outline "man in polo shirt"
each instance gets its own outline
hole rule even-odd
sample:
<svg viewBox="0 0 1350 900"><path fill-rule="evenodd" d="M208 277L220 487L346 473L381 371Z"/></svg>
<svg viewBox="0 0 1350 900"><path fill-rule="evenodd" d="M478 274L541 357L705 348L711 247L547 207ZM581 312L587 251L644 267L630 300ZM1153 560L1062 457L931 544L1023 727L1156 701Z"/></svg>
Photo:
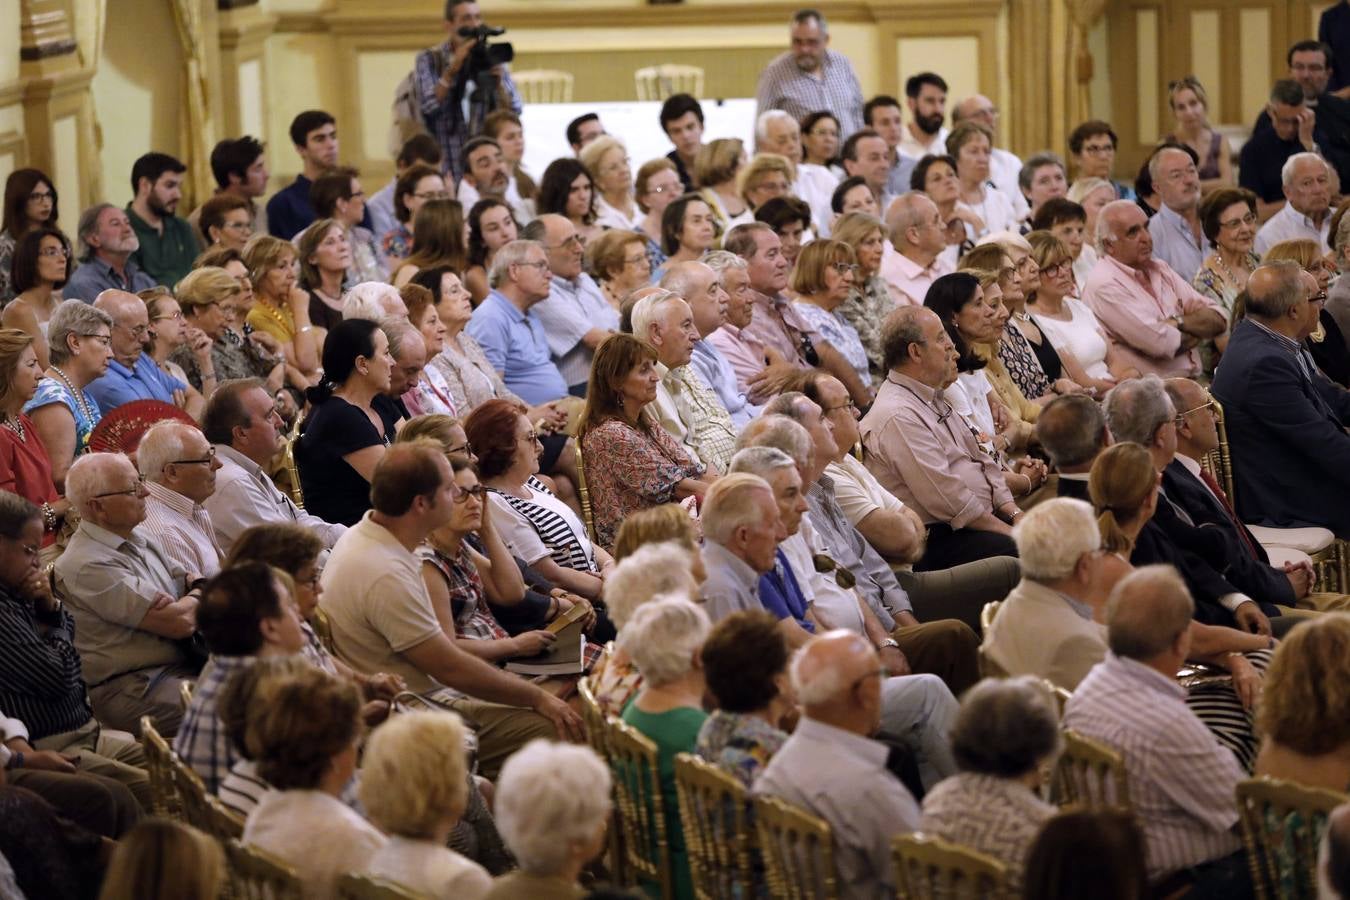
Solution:
<svg viewBox="0 0 1350 900"><path fill-rule="evenodd" d="M155 287L156 283L132 258L141 245L127 213L111 204L101 203L82 212L76 232L82 250L80 264L62 290L62 297L92 303L101 292L112 289L135 292Z"/></svg>
<svg viewBox="0 0 1350 900"><path fill-rule="evenodd" d="M474 312L467 327L468 332L481 346L487 359L502 377L507 387L532 407L567 396L568 386L551 358L548 339L543 325L531 309L550 295L549 262L544 248L539 242L521 240L506 244L495 256L489 278L491 292Z"/></svg>
<svg viewBox="0 0 1350 900"><path fill-rule="evenodd" d="M1153 241L1155 258L1168 264L1185 282L1191 282L1204 260L1207 242L1203 238L1198 210L1201 193L1198 170L1190 154L1179 148L1165 147L1158 150L1148 162L1149 172L1161 203L1158 212L1149 222L1148 228Z"/></svg>
<svg viewBox="0 0 1350 900"><path fill-rule="evenodd" d="M181 195L181 186L186 167L178 160L167 154L152 152L143 155L134 163L131 175L134 198L127 208L127 215L141 245L132 257L148 274L161 284L173 286L189 272L201 248L196 234L189 223L175 214Z"/></svg>
<svg viewBox="0 0 1350 900"><path fill-rule="evenodd" d="M188 391L195 392L189 385L165 373L143 349L143 343L148 337L148 313L144 303L138 296L119 290L106 290L97 297L93 305L108 314L114 322L111 332L112 359L105 374L90 384L86 390L98 403L105 415L120 405L139 399L152 399L177 405L180 397L185 398Z"/></svg>

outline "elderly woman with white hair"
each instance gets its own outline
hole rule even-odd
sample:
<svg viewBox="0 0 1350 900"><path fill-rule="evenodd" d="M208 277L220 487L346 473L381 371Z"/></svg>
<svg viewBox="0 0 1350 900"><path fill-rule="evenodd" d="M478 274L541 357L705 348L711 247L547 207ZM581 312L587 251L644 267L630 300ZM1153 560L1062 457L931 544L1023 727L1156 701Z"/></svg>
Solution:
<svg viewBox="0 0 1350 900"><path fill-rule="evenodd" d="M408 319L408 309L398 289L389 284L381 282L362 282L352 287L342 296L342 320L359 318L377 322L387 319Z"/></svg>
<svg viewBox="0 0 1350 900"><path fill-rule="evenodd" d="M466 809L469 794L465 728L455 713L419 711L395 716L374 732L365 746L359 797L368 818L390 838L375 854L366 868L367 874L389 879L434 900L477 900L487 894L493 885L485 868L446 847L447 839Z"/></svg>
<svg viewBox="0 0 1350 900"><path fill-rule="evenodd" d="M698 735L708 716L701 707L706 685L699 651L712 628L704 609L683 598L662 598L651 601L634 612L618 638L618 645L630 655L644 679L642 689L624 711L621 719L651 740L658 747L660 776L671 862L674 897L681 900L694 897L675 786L674 761L676 754L695 751Z"/></svg>
<svg viewBox="0 0 1350 900"><path fill-rule="evenodd" d="M499 829L521 868L497 879L485 900L581 900L587 893L579 884L580 873L604 848L606 830L611 811L611 777L606 763L587 747L534 740L509 758L503 767L497 783L495 809Z"/></svg>
<svg viewBox="0 0 1350 900"><path fill-rule="evenodd" d="M962 698L960 711L951 733L952 751L961 772L942 781L923 799L920 830L989 855L1008 866L1011 894L1018 895L1027 853L1042 824L1056 813L1056 808L1040 799L1035 792L1042 784L1042 772L1061 750L1058 716L1047 690L1035 677L1023 676L1004 680L987 679L974 686Z"/></svg>

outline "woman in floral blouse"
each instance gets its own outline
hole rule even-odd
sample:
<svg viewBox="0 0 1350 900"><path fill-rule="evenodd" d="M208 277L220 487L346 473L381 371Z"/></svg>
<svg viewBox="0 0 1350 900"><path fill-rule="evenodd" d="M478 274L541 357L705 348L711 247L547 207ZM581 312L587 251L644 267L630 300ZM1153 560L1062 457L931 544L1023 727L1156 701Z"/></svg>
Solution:
<svg viewBox="0 0 1350 900"><path fill-rule="evenodd" d="M846 244L829 238L814 241L802 248L792 272L789 287L798 298L793 307L811 327L829 342L847 361L853 371L833 372L845 385L853 402L863 409L872 401L870 360L858 333L839 310L855 288L858 268L853 250Z"/></svg>
<svg viewBox="0 0 1350 900"><path fill-rule="evenodd" d="M693 463L672 437L659 427L645 408L655 399L659 377L655 368L657 354L649 344L625 333L609 336L595 352L589 380L589 394L579 430L598 544L607 548L612 546L619 525L628 514L641 509L692 496L700 500L710 485L702 465Z"/></svg>
<svg viewBox="0 0 1350 900"><path fill-rule="evenodd" d="M884 225L880 219L865 212L844 213L834 224L831 237L851 247L855 254L857 265L853 288L845 301L836 309L836 313L853 326L865 350L873 376L884 376L883 355L881 349L881 325L897 304L879 270L886 242Z"/></svg>

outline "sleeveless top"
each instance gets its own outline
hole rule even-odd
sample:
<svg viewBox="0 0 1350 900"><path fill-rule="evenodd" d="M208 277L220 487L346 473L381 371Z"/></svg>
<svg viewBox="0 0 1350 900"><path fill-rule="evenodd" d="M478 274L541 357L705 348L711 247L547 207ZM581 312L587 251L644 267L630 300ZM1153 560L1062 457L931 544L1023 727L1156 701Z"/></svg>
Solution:
<svg viewBox="0 0 1350 900"><path fill-rule="evenodd" d="M1037 348L1010 322L1005 328L997 347L998 356L1019 390L1030 400L1049 393L1052 380L1059 377L1059 359L1055 356L1056 372L1052 379ZM1049 347L1048 340L1042 335L1042 347ZM1051 347L1050 354L1055 353Z"/></svg>

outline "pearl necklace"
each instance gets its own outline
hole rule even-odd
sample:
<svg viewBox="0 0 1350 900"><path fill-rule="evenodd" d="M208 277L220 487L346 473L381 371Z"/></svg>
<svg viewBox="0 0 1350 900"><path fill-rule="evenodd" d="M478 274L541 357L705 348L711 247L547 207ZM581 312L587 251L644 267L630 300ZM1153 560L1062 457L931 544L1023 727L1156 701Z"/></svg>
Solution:
<svg viewBox="0 0 1350 900"><path fill-rule="evenodd" d="M25 441L25 430L22 421L14 417L6 416L0 424L14 433L21 441Z"/></svg>
<svg viewBox="0 0 1350 900"><path fill-rule="evenodd" d="M82 390L76 388L65 373L55 365L51 365L50 368L69 392L86 420L92 422L95 418L92 408L88 404Z"/></svg>

